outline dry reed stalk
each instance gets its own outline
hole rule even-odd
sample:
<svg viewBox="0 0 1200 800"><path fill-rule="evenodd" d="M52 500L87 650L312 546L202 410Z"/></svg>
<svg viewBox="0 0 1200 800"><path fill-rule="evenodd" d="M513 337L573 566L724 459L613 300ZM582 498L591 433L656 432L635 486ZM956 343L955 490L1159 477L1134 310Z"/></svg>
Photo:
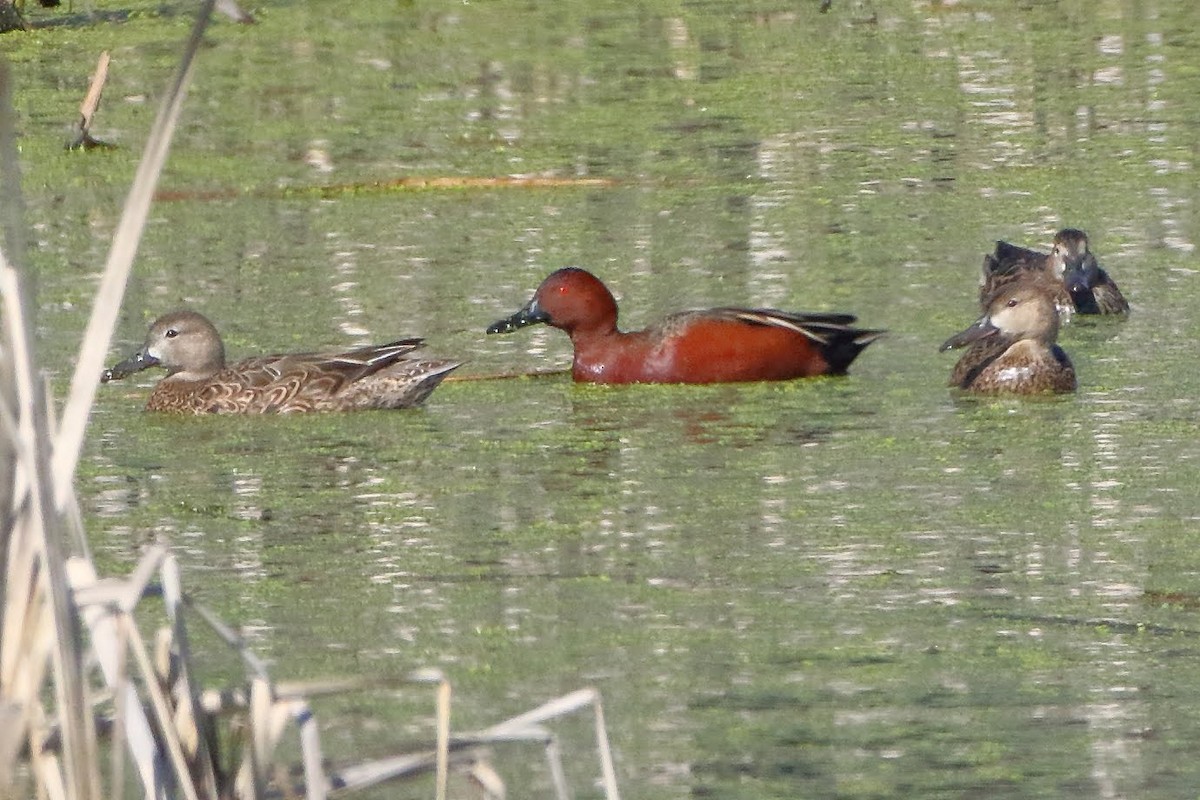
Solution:
<svg viewBox="0 0 1200 800"><path fill-rule="evenodd" d="M73 476L81 450L84 432L116 323L121 302L154 193L182 107L203 33L210 19L215 0L204 0L184 50L178 70L154 122L117 227L78 357L54 450L54 473L59 476ZM71 480L65 480L59 485L55 500L56 508L67 508L72 490Z"/></svg>
<svg viewBox="0 0 1200 800"><path fill-rule="evenodd" d="M201 691L193 675L191 646L182 612L183 592L178 562L173 555L167 552L161 566L163 597L171 627L171 635L178 657L178 667L175 680L175 694L178 699L175 729L179 735L187 737L189 762L193 765L193 774L203 787L209 787L209 795L216 795L217 779L213 768L216 738L209 719L201 710L199 698Z"/></svg>
<svg viewBox="0 0 1200 800"><path fill-rule="evenodd" d="M24 742L19 733L21 729L23 709L15 703L6 701L0 705L0 797L19 796L13 791L16 780L15 767Z"/></svg>
<svg viewBox="0 0 1200 800"><path fill-rule="evenodd" d="M99 779L94 732L85 695L82 672L82 644L78 638L77 621L70 604L63 564L64 518L56 512L53 500L56 482L49 463L53 449L43 381L37 371L30 298L25 274L0 253L0 293L3 297L4 348L10 360L14 403L8 412L16 421L14 485L7 513L13 513L15 524L9 533L20 535L23 531L35 541L37 589L48 601L48 614L35 621L23 616L24 624L49 625L52 632L51 658L54 669L53 685L61 728L65 793L72 800L98 798ZM7 64L0 64L0 160L6 184L3 193L17 210L5 212L5 222L15 226L20 207L19 170L15 162L14 117L10 100L10 77ZM0 647L12 647L12 639L5 639ZM31 740L31 751L36 751L39 745ZM4 632L12 633L6 618ZM6 243L14 234L6 231Z"/></svg>
<svg viewBox="0 0 1200 800"><path fill-rule="evenodd" d="M147 795L154 796L157 787L166 787L168 780L159 767L161 749L135 688L130 680L125 662L134 626L129 615L120 612L120 605L112 599L112 581L101 593L93 565L87 559L72 559L68 567L76 598L80 600L80 615L89 631L95 657L107 684L111 687L119 705L123 707L120 728ZM152 551L143 556L142 563L157 557L157 552Z"/></svg>
<svg viewBox="0 0 1200 800"><path fill-rule="evenodd" d="M607 800L620 800L613 761L604 718L601 696L597 690L591 687L575 691L550 701L526 713L492 726L477 734L483 739L523 738L527 736L537 739L546 734L540 723L577 711L589 705L593 708L594 723L598 752L602 770L602 781Z"/></svg>
<svg viewBox="0 0 1200 800"><path fill-rule="evenodd" d="M4 618L0 643L0 690L23 705L31 753L39 753L37 721L42 654L39 648L15 648L14 643L27 641L31 625L49 633L55 700L59 718L63 776L57 781L57 758L34 757L46 786L60 784L69 800L91 800L100 796L99 760L85 678L77 608L72 604L65 570L67 533L79 519L72 484L84 430L127 278L184 96L198 44L214 3L207 0L192 33L175 81L158 115L120 222L75 373L63 423L54 442L46 386L37 371L32 318L31 288L23 272L0 254L0 292L3 296L3 347L8 391L4 414L7 448L12 457L5 498L2 548L6 555ZM23 257L24 242L8 64L0 64L0 177L4 182L3 222L6 249ZM43 599L48 613L31 616L28 610L39 607ZM20 674L26 679L23 686L3 682ZM89 98L98 102L98 79ZM28 576L36 576L37 587L24 583ZM104 74L104 58L96 76ZM76 546L84 538L77 529ZM19 559L7 558L15 549Z"/></svg>

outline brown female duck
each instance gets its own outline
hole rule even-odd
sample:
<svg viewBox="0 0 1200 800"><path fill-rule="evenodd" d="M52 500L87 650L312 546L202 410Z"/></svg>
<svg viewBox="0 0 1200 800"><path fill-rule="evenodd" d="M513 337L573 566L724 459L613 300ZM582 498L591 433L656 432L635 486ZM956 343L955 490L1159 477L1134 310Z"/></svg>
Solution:
<svg viewBox="0 0 1200 800"><path fill-rule="evenodd" d="M1069 357L1056 343L1059 321L1053 293L1049 291L1043 281L1035 278L1014 282L1002 287L989 299L987 311L976 323L947 340L940 351L968 346L953 370L949 385L974 393L1000 393L1031 394L1045 392L1070 392L1076 389L1076 375Z"/></svg>
<svg viewBox="0 0 1200 800"><path fill-rule="evenodd" d="M260 356L226 365L222 340L216 328L201 314L191 311L177 311L155 319L140 351L102 373L102 382L119 379L155 365L167 369L167 376L156 384L147 402L146 410L186 413L283 413L405 408L419 405L460 362L413 356L424 340L413 338L336 353L306 353Z"/></svg>
<svg viewBox="0 0 1200 800"><path fill-rule="evenodd" d="M1088 236L1082 231L1066 227L1056 234L1051 252L1047 254L1001 241L997 242L994 252L984 257L981 280L980 299L983 306L1002 287L1014 281L1040 277L1055 287L1054 298L1061 311L1089 314L1121 314L1129 312L1129 306L1117 285L1099 264L1089 248Z"/></svg>

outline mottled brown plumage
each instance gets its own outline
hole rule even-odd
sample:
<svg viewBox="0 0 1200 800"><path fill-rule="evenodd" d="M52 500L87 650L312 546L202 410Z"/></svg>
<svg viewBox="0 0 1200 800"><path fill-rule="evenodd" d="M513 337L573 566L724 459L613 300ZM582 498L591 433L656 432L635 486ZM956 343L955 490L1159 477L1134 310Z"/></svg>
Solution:
<svg viewBox="0 0 1200 800"><path fill-rule="evenodd" d="M1042 283L1046 292L1051 295L1061 315L1069 317L1074 308L1074 304L1061 279L1061 274L1056 268L1056 262L1051 255L1022 247L1003 241L997 241L994 252L984 256L980 281L979 300L981 309L986 311L993 297L1003 289L1018 282L1036 281Z"/></svg>
<svg viewBox="0 0 1200 800"><path fill-rule="evenodd" d="M1047 254L998 240L993 253L984 256L980 290L980 304L985 310L989 301L1001 289L1014 282L1035 279L1043 280L1064 317L1072 311L1082 314L1121 314L1129 311L1129 306L1116 284L1100 266L1090 250L1087 235L1078 229L1066 228L1056 234L1051 252Z"/></svg>
<svg viewBox="0 0 1200 800"><path fill-rule="evenodd" d="M254 357L226 366L222 341L215 327L204 316L192 311L177 311L158 318L152 325L141 350L103 373L102 383L154 366L163 366L169 374L156 384L147 402L146 410L186 413L284 413L406 408L420 404L459 362L414 356L424 340L414 338L342 352L285 354Z"/></svg>
<svg viewBox="0 0 1200 800"><path fill-rule="evenodd" d="M941 347L941 351L964 346L968 347L953 370L949 385L974 393L999 393L1032 394L1046 392L1068 392L1076 390L1076 374L1069 358L1056 342L1059 323L1053 294L1037 276L1003 286L990 298L987 312L973 325L946 341Z"/></svg>

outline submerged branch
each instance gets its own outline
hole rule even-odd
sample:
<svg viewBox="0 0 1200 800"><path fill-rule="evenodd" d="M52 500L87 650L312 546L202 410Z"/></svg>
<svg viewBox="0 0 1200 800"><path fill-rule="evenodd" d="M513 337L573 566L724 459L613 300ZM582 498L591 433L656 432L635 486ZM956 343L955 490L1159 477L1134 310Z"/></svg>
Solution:
<svg viewBox="0 0 1200 800"><path fill-rule="evenodd" d="M327 199L350 195L427 190L491 189L524 188L536 189L553 188L609 188L621 185L617 179L594 177L511 176L485 177L481 176L416 176L381 181L366 181L324 185L298 186L252 191L252 197L294 197L311 195ZM243 196L244 192L235 188L194 190L180 189L159 190L154 196L157 202L214 201L227 200Z"/></svg>

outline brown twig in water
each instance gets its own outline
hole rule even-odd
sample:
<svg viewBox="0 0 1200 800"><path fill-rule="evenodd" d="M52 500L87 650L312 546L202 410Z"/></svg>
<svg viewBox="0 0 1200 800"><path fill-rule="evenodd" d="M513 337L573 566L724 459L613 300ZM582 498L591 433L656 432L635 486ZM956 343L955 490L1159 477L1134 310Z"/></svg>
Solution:
<svg viewBox="0 0 1200 800"><path fill-rule="evenodd" d="M569 373L569 369L547 370L539 370L535 370L469 375L452 374L446 377L442 382L468 382L533 378L541 378L565 375Z"/></svg>
<svg viewBox="0 0 1200 800"><path fill-rule="evenodd" d="M328 199L349 195L398 191L525 188L537 189L554 188L608 188L618 186L620 182L615 178L595 177L514 176L414 176L381 181L367 181L336 184L273 188L251 192L255 196L278 196L291 197L313 195ZM155 200L159 202L210 201L231 199L243 194L239 189L229 188L213 190L165 189L156 191Z"/></svg>
<svg viewBox="0 0 1200 800"><path fill-rule="evenodd" d="M78 136L66 146L68 150L81 149L88 150L97 148L104 149L114 148L114 145L94 139L90 133L90 128L99 105L104 86L107 80L110 59L108 51L103 51L99 57L96 69L90 82L88 91L80 107L80 118L78 124Z"/></svg>
<svg viewBox="0 0 1200 800"><path fill-rule="evenodd" d="M300 191L314 191L326 198L369 191L380 191L424 189L517 188L551 188L574 187L606 188L615 185L616 181L610 178L588 177L523 176L514 175L489 177L472 176L408 177L389 180L320 186Z"/></svg>

